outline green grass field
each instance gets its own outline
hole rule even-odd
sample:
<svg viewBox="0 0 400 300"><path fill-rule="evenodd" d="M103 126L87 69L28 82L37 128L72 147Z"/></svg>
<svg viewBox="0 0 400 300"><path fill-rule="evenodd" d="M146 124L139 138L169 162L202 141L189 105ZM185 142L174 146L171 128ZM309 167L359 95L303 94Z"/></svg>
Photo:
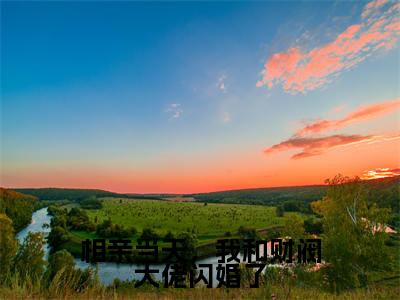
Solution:
<svg viewBox="0 0 400 300"><path fill-rule="evenodd" d="M265 228L282 224L285 219L276 217L275 208L265 206L247 205L225 204L212 204L204 205L203 203L158 201L146 200L124 199L106 198L103 202L103 208L99 210L87 210L88 215L93 221L97 218L97 224L110 217L113 223L123 225L129 227L133 226L140 232L145 228L152 228L162 236L169 231L175 234L185 231L190 231L196 233L200 240L208 240L223 236L227 231L234 235L240 226L251 227L258 229Z"/></svg>

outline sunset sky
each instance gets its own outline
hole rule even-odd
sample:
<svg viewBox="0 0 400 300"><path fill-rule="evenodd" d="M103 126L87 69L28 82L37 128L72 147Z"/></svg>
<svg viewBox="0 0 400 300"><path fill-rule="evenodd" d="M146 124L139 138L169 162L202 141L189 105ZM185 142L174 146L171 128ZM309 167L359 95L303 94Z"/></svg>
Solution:
<svg viewBox="0 0 400 300"><path fill-rule="evenodd" d="M99 188L117 192L160 193L186 193L245 188L315 184L321 184L338 173L367 179L400 174L400 108L399 73L400 3L379 0L370 2L328 1L264 2L113 2L1 2L1 146L0 185L6 187L56 187Z"/></svg>

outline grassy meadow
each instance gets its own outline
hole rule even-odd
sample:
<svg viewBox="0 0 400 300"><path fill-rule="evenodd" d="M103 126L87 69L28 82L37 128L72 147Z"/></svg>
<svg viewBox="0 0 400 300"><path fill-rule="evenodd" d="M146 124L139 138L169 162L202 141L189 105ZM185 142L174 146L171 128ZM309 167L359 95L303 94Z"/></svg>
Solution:
<svg viewBox="0 0 400 300"><path fill-rule="evenodd" d="M102 207L98 209L83 209L93 224L97 225L106 220L111 220L113 224L121 225L125 228L135 228L137 232L128 238L135 242L141 235L144 229L151 229L163 238L169 231L175 236L185 232L190 232L195 234L197 238L198 255L202 257L213 256L217 238L238 237L238 227L253 228L262 235L270 229L280 228L288 218L295 214L303 218L299 212L286 212L284 217L277 217L276 212L276 207L261 205L229 204L215 203L183 202L129 198L120 198L106 197L101 199ZM95 231L68 229L68 241L61 246L76 256L81 256L81 240L99 238ZM82 209L80 205L75 203L60 206L69 210L74 207ZM158 245L163 244L162 239Z"/></svg>
<svg viewBox="0 0 400 300"><path fill-rule="evenodd" d="M101 209L92 209L86 210L89 216L93 222L99 223L110 218L113 223L129 227L134 227L140 232L145 228L152 228L159 234L163 236L169 231L176 234L186 231L195 233L201 241L211 240L229 233L233 235L237 232L240 226L249 227L260 229L283 224L284 218L276 216L276 208L272 207L253 205L223 204L209 204L190 202L175 202L151 200L145 200L105 198Z"/></svg>

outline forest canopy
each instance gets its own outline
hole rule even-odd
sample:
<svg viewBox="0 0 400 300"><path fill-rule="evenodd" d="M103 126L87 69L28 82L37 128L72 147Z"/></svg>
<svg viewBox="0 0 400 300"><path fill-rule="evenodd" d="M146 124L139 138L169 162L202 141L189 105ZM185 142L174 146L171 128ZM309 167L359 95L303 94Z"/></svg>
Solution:
<svg viewBox="0 0 400 300"><path fill-rule="evenodd" d="M0 213L4 213L12 220L14 229L17 231L21 229L30 223L32 214L34 210L35 205L38 201L37 197L2 188L0 188Z"/></svg>

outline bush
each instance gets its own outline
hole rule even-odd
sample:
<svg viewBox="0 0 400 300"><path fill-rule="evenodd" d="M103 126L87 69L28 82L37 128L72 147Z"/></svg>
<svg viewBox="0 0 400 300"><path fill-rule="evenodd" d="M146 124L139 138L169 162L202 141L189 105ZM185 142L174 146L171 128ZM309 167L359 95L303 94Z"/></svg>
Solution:
<svg viewBox="0 0 400 300"><path fill-rule="evenodd" d="M66 272L73 270L75 265L73 256L67 251L63 249L63 250L58 251L53 254L49 256L49 261L48 259L49 264L46 273L48 280L51 281L58 272L62 270Z"/></svg>
<svg viewBox="0 0 400 300"><path fill-rule="evenodd" d="M108 238L113 237L120 238L124 238L129 237L133 235L137 232L136 228L132 227L128 229L125 228L121 225L111 223L113 222L109 219L104 221L96 227L96 234L101 237Z"/></svg>
<svg viewBox="0 0 400 300"><path fill-rule="evenodd" d="M57 226L53 227L49 234L47 238L48 242L52 249L52 251L56 251L60 246L69 240L68 234L66 230L63 227Z"/></svg>
<svg viewBox="0 0 400 300"><path fill-rule="evenodd" d="M19 249L15 258L15 269L18 274L23 282L30 282L40 281L45 271L46 262L44 259L44 252L43 247L45 243L43 238L43 234L39 233L35 233L29 232L23 243Z"/></svg>
<svg viewBox="0 0 400 300"><path fill-rule="evenodd" d="M256 229L248 227L240 226L238 230L239 235L243 238L246 239L256 239L257 237Z"/></svg>
<svg viewBox="0 0 400 300"><path fill-rule="evenodd" d="M283 206L284 205L279 205L278 207L277 205L276 212L276 216L279 217L283 217L284 215L285 210Z"/></svg>
<svg viewBox="0 0 400 300"><path fill-rule="evenodd" d="M61 214L53 217L50 223L51 227L61 227L65 229L67 228L67 219L66 215Z"/></svg>
<svg viewBox="0 0 400 300"><path fill-rule="evenodd" d="M169 230L165 236L164 235L164 240L171 240L175 239L175 238L174 234L170 231Z"/></svg>
<svg viewBox="0 0 400 300"><path fill-rule="evenodd" d="M304 220L304 226L305 230L307 233L316 234L321 234L323 231L323 224L321 219L309 218Z"/></svg>
<svg viewBox="0 0 400 300"><path fill-rule="evenodd" d="M0 213L0 262L1 269L0 276L0 285L4 282L10 273L12 268L13 262L18 246L17 241L14 236L14 229L12 225L12 220L6 215Z"/></svg>
<svg viewBox="0 0 400 300"><path fill-rule="evenodd" d="M71 228L77 230L88 231L92 231L96 230L96 226L90 220L86 212L78 208L73 207L68 213L67 225Z"/></svg>
<svg viewBox="0 0 400 300"><path fill-rule="evenodd" d="M101 209L102 207L102 202L95 197L91 197L82 201L81 200L80 206L85 209Z"/></svg>
<svg viewBox="0 0 400 300"><path fill-rule="evenodd" d="M49 284L50 298L54 297L58 298L62 295L64 296L71 291L76 292L81 292L95 282L93 275L93 270L90 268L83 270L75 268L75 264L73 256L67 250L62 250L52 254L49 258L49 266L46 272L46 277Z"/></svg>
<svg viewBox="0 0 400 300"><path fill-rule="evenodd" d="M156 240L160 238L160 237L153 229L149 228L144 228L143 230L140 238L146 240L146 239L151 240Z"/></svg>

